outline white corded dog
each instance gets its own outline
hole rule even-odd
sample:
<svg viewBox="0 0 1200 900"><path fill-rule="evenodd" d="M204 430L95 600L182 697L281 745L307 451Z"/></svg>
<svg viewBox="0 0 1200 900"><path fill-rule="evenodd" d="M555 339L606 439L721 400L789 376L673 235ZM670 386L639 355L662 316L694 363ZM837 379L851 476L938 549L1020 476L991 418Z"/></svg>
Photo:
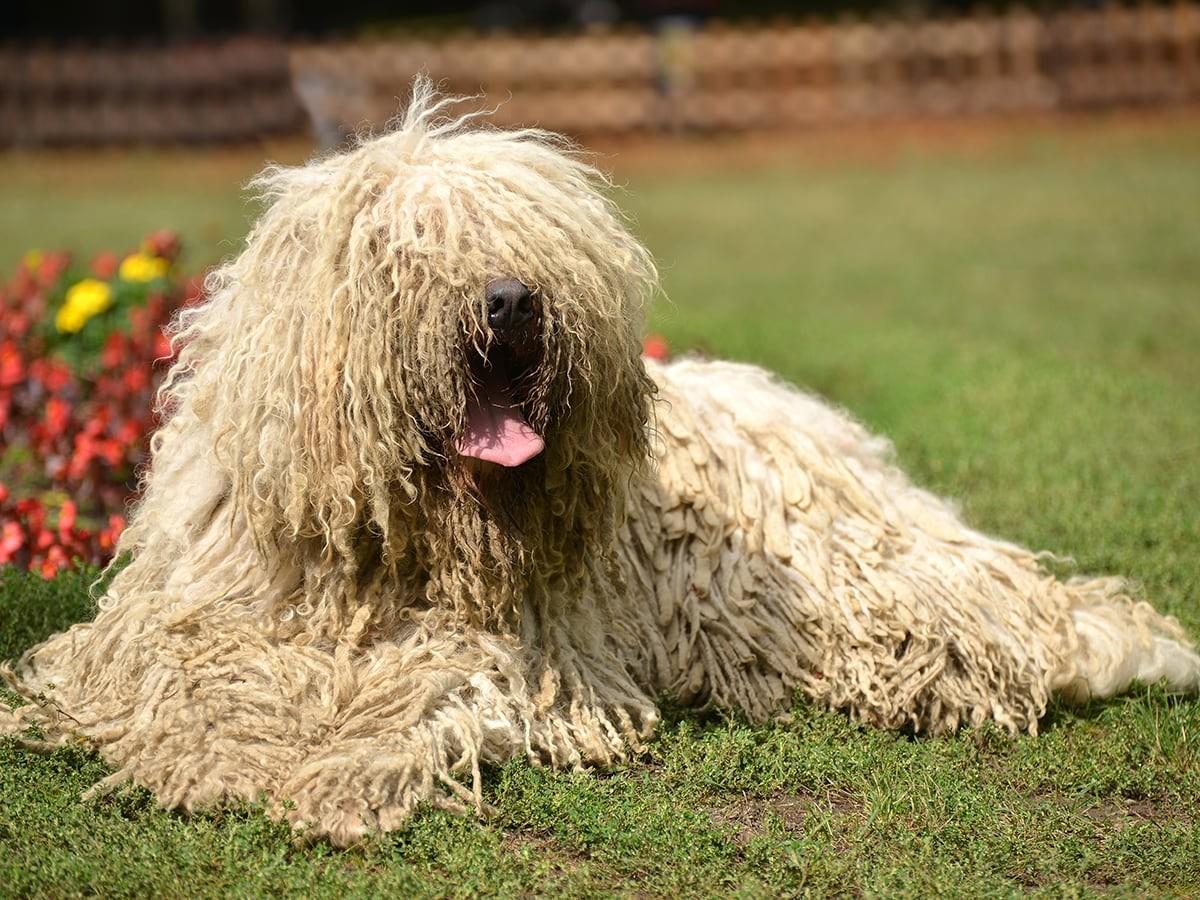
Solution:
<svg viewBox="0 0 1200 900"><path fill-rule="evenodd" d="M269 203L240 256L211 277L210 299L178 322L179 359L162 394L165 415L141 503L118 548L130 561L115 576L96 617L31 649L8 679L31 702L0 721L11 734L37 724L53 742L83 738L117 770L98 789L130 779L151 789L165 805L193 808L231 798L266 798L279 816L341 844L403 824L420 803L481 810L480 765L520 757L561 768L618 762L655 729L657 697L740 709L757 721L789 705L794 692L878 726L938 733L991 719L1014 731L1034 731L1053 691L1074 698L1112 695L1137 678L1195 690L1200 662L1173 621L1130 599L1118 578L1055 580L1030 552L970 530L946 503L914 486L888 462L889 446L843 414L749 366L686 360L663 366L639 357L644 307L657 287L653 263L603 193L604 180L551 134L477 129L439 117L444 106L420 80L405 119L394 131L300 168L270 168L255 182Z"/></svg>

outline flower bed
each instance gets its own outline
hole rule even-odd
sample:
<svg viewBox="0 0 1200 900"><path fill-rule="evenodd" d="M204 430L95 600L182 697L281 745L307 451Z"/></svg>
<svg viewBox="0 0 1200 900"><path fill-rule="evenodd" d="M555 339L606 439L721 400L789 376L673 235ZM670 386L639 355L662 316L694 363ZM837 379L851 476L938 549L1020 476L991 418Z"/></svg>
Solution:
<svg viewBox="0 0 1200 900"><path fill-rule="evenodd" d="M153 397L174 356L164 329L180 306L200 300L199 279L184 282L174 273L179 241L170 231L147 236L140 249L121 258L111 253L98 254L86 269L76 268L66 254L29 252L0 292L0 565L18 565L49 578L70 565L107 563L124 524L127 507L137 494L139 469L147 460L149 436L157 424ZM663 360L669 355L664 339L651 334L644 343L646 356Z"/></svg>
<svg viewBox="0 0 1200 900"><path fill-rule="evenodd" d="M102 564L108 560L125 520L126 507L136 493L138 469L146 459L148 436L156 425L153 396L173 354L163 329L183 301L200 296L196 283L183 283L173 272L179 241L170 231L149 235L138 251L124 256L100 253L84 271L65 254L29 252L0 292L0 564L14 564L49 576L74 563Z"/></svg>

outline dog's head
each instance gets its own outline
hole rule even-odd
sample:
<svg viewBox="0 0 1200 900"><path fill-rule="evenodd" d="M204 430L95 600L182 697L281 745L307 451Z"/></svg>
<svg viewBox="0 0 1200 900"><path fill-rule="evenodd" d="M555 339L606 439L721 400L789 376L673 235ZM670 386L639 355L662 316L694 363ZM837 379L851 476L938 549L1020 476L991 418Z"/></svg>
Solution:
<svg viewBox="0 0 1200 900"><path fill-rule="evenodd" d="M605 180L556 137L537 131L498 131L440 118L444 104L419 80L407 114L395 130L300 168L270 168L255 181L267 205L240 257L213 276L210 302L181 323L184 378L173 380L173 398L214 421L217 453L231 471L235 494L260 540L310 540L347 565L414 565L439 578L556 578L584 566L613 532L630 474L645 461L652 386L639 357L644 308L657 283L653 263L605 195Z"/></svg>

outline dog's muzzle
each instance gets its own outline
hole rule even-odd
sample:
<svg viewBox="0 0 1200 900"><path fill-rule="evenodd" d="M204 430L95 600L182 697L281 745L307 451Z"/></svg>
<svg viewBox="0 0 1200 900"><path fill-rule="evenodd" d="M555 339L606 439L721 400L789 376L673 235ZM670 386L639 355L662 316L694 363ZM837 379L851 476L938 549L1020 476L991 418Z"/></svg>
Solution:
<svg viewBox="0 0 1200 900"><path fill-rule="evenodd" d="M458 454L507 467L520 466L542 452L545 446L543 438L533 429L524 415L515 396L516 382L527 372L531 348L535 345L538 310L536 298L526 285L514 278L501 278L489 282L485 288L487 322L491 337L488 352L471 366L468 391L465 429L456 446Z"/></svg>
<svg viewBox="0 0 1200 900"><path fill-rule="evenodd" d="M496 341L503 344L521 340L534 321L535 315L534 299L528 287L519 280L512 278L501 278L489 282L485 289L485 296L487 307L487 323Z"/></svg>

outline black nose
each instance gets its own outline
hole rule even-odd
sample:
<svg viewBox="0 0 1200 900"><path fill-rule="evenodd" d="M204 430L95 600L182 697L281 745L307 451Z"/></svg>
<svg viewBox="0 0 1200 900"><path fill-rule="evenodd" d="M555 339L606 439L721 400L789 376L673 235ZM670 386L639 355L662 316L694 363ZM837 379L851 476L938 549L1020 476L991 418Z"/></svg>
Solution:
<svg viewBox="0 0 1200 900"><path fill-rule="evenodd" d="M534 305L530 290L521 282L513 278L503 278L490 281L485 288L488 325L499 337L507 337L527 325L534 318Z"/></svg>

